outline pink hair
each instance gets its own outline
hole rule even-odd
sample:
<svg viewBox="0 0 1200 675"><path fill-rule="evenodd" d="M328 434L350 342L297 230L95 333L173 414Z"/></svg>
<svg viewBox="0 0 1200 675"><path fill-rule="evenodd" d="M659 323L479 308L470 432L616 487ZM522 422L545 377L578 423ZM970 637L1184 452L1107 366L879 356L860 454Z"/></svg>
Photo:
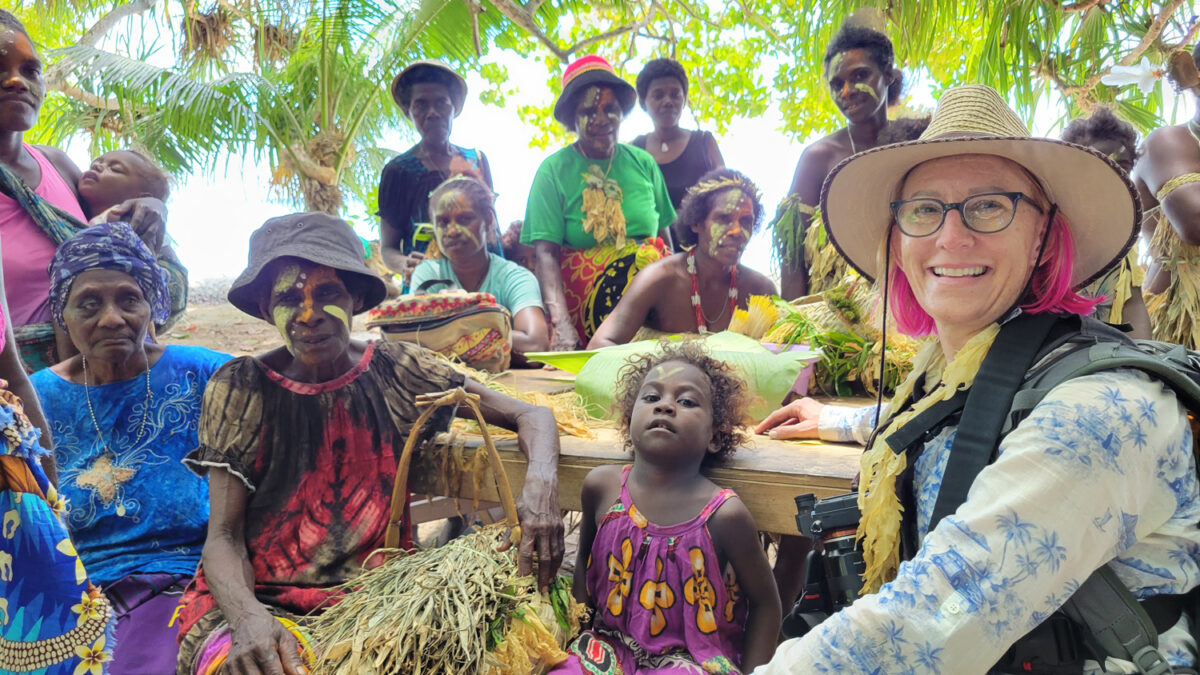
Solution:
<svg viewBox="0 0 1200 675"><path fill-rule="evenodd" d="M1035 301L1021 306L1024 311L1031 314L1050 312L1089 315L1104 298L1089 298L1076 293L1071 286L1074 257L1074 244L1069 225L1061 213L1057 213L1050 227L1040 265L1035 272L1031 290ZM893 250L888 279L888 299L891 312L901 333L914 337L936 334L935 321L918 303L906 275L896 262L896 255ZM889 228L888 241L890 246L893 229Z"/></svg>

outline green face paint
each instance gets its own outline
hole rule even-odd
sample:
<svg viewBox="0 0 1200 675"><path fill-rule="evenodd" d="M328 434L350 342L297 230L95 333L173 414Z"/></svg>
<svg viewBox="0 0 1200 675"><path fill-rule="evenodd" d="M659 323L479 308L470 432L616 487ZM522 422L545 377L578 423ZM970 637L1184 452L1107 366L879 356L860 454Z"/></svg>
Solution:
<svg viewBox="0 0 1200 675"><path fill-rule="evenodd" d="M749 222L753 222L754 214L754 206L752 200L748 197L738 188L730 188L717 197L717 202L712 209L707 220L710 237L707 248L709 255L715 259L718 255L722 241L732 234L741 233L747 240L752 232L747 228L743 228L742 223L749 217Z"/></svg>
<svg viewBox="0 0 1200 675"><path fill-rule="evenodd" d="M296 310L294 308L281 305L277 305L272 311L273 322L283 338L286 348L294 355L295 353L290 336L288 332L288 325Z"/></svg>
<svg viewBox="0 0 1200 675"><path fill-rule="evenodd" d="M878 102L880 98L877 92L869 85L865 83L860 82L854 84L853 88L858 91L868 94L874 101Z"/></svg>
<svg viewBox="0 0 1200 675"><path fill-rule="evenodd" d="M300 270L298 265L292 264L286 266L280 270L272 290L276 293L282 293L297 283L300 275Z"/></svg>
<svg viewBox="0 0 1200 675"><path fill-rule="evenodd" d="M325 305L321 308L327 313L336 317L344 323L349 331L350 325L350 320L347 314L342 307L335 305Z"/></svg>

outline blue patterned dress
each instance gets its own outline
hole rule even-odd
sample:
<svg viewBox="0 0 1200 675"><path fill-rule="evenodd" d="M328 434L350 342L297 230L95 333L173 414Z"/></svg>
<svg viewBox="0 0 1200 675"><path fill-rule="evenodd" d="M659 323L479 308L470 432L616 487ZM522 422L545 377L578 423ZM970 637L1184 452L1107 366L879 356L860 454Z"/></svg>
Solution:
<svg viewBox="0 0 1200 675"><path fill-rule="evenodd" d="M930 531L930 518L956 432L952 426L929 440L914 467L913 485L921 547L914 559L901 563L895 580L834 616L805 637L783 642L772 661L754 672L764 675L787 673L982 673L996 663L1008 647L1055 611L1096 568L1107 563L1138 598L1185 593L1200 583L1200 501L1188 419L1172 391L1138 371L1116 370L1070 380L1053 389L1000 444L998 459L978 475L964 504ZM863 440L874 418L874 408L852 409L826 406L819 422L822 437L831 440ZM1197 659L1186 616L1160 636L1160 648L1172 666L1191 666ZM1109 659L1109 670L1123 666Z"/></svg>

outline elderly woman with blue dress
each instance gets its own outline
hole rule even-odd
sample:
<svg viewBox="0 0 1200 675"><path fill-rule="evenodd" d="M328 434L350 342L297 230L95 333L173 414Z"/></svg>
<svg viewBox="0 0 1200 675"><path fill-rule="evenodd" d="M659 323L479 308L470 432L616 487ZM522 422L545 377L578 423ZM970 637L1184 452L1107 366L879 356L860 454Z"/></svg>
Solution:
<svg viewBox="0 0 1200 675"><path fill-rule="evenodd" d="M85 229L61 245L51 263L50 306L54 322L66 331L80 353L31 377L56 440L54 454L59 474L59 491L70 506L65 518L75 547L94 583L101 588L113 608L116 620L115 652L107 668L111 675L158 674L173 671L177 650L172 615L199 562L208 520L208 485L180 463L184 455L197 447L197 427L203 393L209 378L230 356L199 347L156 344L145 340L152 321L162 321L170 308L166 274L133 230L125 223L109 223Z"/></svg>

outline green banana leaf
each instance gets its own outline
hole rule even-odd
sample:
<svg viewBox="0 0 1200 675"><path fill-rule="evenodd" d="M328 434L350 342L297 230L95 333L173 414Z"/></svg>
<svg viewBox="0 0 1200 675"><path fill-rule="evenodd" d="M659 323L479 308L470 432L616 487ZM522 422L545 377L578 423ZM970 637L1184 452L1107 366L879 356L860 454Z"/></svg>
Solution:
<svg viewBox="0 0 1200 675"><path fill-rule="evenodd" d="M751 396L750 415L752 419L761 420L778 407L793 387L800 372L820 358L819 350L801 349L775 354L756 340L733 332L725 331L702 337L707 349L713 357L731 365L747 383ZM592 415L602 418L612 418L611 410L620 371L631 355L657 352L660 348L657 339L614 346L596 350L578 372L575 382L575 389Z"/></svg>

